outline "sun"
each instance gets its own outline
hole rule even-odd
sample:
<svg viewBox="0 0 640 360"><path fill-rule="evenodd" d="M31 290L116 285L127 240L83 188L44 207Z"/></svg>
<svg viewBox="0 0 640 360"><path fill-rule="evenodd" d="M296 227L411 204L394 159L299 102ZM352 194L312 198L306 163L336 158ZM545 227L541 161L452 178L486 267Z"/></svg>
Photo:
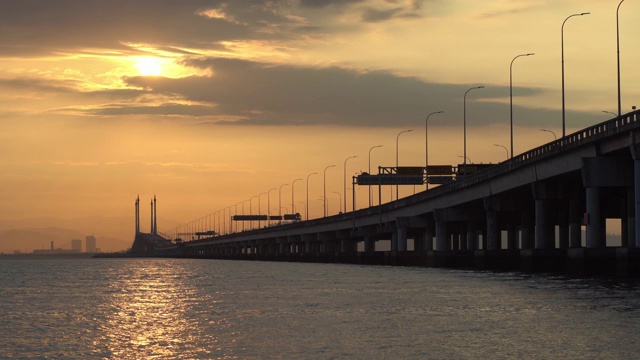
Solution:
<svg viewBox="0 0 640 360"><path fill-rule="evenodd" d="M157 58L149 57L144 57L142 58L137 58L135 66L139 72L141 76L159 76L162 72L161 60Z"/></svg>

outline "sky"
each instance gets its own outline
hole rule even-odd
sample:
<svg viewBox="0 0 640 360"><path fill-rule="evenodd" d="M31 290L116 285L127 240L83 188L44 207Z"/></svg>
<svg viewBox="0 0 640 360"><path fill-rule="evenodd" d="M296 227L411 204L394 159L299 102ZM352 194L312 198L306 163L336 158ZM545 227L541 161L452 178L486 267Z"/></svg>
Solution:
<svg viewBox="0 0 640 360"><path fill-rule="evenodd" d="M339 212L346 178L382 166L404 166L424 166L427 143L430 165L462 163L464 108L467 126L467 158L473 163L495 163L505 160L510 151L510 68L513 82L514 153L518 154L541 145L562 134L561 41L564 32L566 120L567 133L610 119L617 110L616 9L620 1L588 0L369 0L280 0L266 1L158 0L150 1L100 0L2 0L0 10L0 220L48 218L129 217L133 224L134 201L140 195L142 231L148 231L149 201L156 194L161 232L228 207L256 215L259 201L263 213L291 212L292 186L296 211L306 217L307 193L310 219L322 216L324 188L330 214ZM629 0L621 4L619 21L622 113L640 104L640 46L640 2ZM368 188L357 189L357 208L368 205ZM400 197L425 188L401 187ZM561 25L569 15L585 12L591 14L567 19L563 33ZM132 237L133 225L121 233ZM391 198L385 190L382 202Z"/></svg>

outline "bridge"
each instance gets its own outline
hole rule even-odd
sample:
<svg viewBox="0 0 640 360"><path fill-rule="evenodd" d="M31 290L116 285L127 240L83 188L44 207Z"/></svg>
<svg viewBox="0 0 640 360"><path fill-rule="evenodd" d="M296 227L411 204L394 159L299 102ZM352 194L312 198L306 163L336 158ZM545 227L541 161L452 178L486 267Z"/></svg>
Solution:
<svg viewBox="0 0 640 360"><path fill-rule="evenodd" d="M359 210L306 221L298 221L239 232L224 234L213 233L188 241L161 238L158 234L154 214L156 202L152 202L152 235L139 232L139 205L136 201L136 239L133 244L139 255L202 258L354 263L534 271L568 271L575 274L640 277L640 219L635 215L640 213L640 148L638 142L640 127L640 111L635 111L584 129L471 174L457 176L454 180L405 198ZM621 244L614 246L606 241L606 219L620 219ZM379 251L381 241L391 244L386 251ZM361 177L361 185L371 182ZM354 185L358 185L358 178L354 178Z"/></svg>

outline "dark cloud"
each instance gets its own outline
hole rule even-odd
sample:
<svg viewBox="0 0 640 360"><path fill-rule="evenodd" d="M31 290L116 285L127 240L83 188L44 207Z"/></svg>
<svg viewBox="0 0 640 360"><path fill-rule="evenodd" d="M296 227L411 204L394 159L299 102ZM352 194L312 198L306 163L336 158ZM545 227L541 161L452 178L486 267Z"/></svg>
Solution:
<svg viewBox="0 0 640 360"><path fill-rule="evenodd" d="M213 106L200 108L200 115L234 118L236 124L291 125L323 124L370 127L390 127L421 124L430 111L446 110L448 119L459 119L462 123L463 95L468 88L477 84L443 84L426 82L416 78L398 76L386 71L361 72L342 68L309 68L270 65L231 59L191 60L190 66L211 68L214 77L194 77L179 79L137 77L125 79L130 85L144 88L151 92L181 97L186 100ZM508 124L508 87L487 85L485 89L476 91L467 97L468 126L485 126L489 124ZM539 127L554 126L560 117L558 110L524 108L516 105L514 111L517 125ZM515 87L514 94L521 97L539 94L543 90ZM598 120L590 114L579 114L569 112L568 117L579 117L587 124ZM157 114L155 107L148 112ZM491 99L500 99L504 102L499 103ZM144 109L136 109L139 114ZM442 122L434 126L448 124Z"/></svg>
<svg viewBox="0 0 640 360"><path fill-rule="evenodd" d="M184 0L180 1L166 0L144 1L112 0L55 0L3 0L0 4L0 49L4 56L13 55L31 56L36 54L59 53L68 53L87 48L98 49L127 49L126 44L160 44L167 48L209 48L211 44L219 41L264 38L273 32L260 32L260 28L269 28L274 23L296 25L291 20L260 1L232 1ZM218 9L220 14L225 14L224 18L203 16L204 11Z"/></svg>
<svg viewBox="0 0 640 360"><path fill-rule="evenodd" d="M361 3L366 0L300 0L300 5L303 7L317 8L321 8L331 6L341 6L350 4Z"/></svg>

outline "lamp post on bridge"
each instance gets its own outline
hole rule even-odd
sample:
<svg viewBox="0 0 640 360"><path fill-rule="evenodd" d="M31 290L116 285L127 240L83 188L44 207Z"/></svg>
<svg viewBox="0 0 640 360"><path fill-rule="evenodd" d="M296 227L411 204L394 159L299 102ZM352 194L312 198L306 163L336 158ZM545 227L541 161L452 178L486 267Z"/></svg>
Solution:
<svg viewBox="0 0 640 360"><path fill-rule="evenodd" d="M552 133L550 134L553 134L554 138L554 140L557 140L557 136L556 136L555 132L552 131L547 129L540 129L540 131Z"/></svg>
<svg viewBox="0 0 640 360"><path fill-rule="evenodd" d="M305 202L301 201L296 202L303 205L303 209L305 209L305 218L309 219L308 218L307 213L306 214L306 209L308 208Z"/></svg>
<svg viewBox="0 0 640 360"><path fill-rule="evenodd" d="M462 156L457 156L464 159L465 159L469 161L469 163L474 163L470 160L471 159L465 156L464 157Z"/></svg>
<svg viewBox="0 0 640 360"><path fill-rule="evenodd" d="M249 199L250 211L250 215L253 215L252 210L252 204L251 200L254 198L258 198L259 200L259 195L255 195L257 196L254 196ZM250 220L250 226L252 230L254 229L253 226L253 220Z"/></svg>
<svg viewBox="0 0 640 360"><path fill-rule="evenodd" d="M506 152L507 156L507 161L509 158L509 152L507 148L505 146L497 144L494 144L494 146L498 147L502 147Z"/></svg>
<svg viewBox="0 0 640 360"><path fill-rule="evenodd" d="M326 193L326 173L327 169L332 168L330 167L334 167L337 165L329 165L331 166L327 166L324 170L323 189L324 208L324 215L322 216L326 217L327 215L327 209L326 200L327 202Z"/></svg>
<svg viewBox="0 0 640 360"><path fill-rule="evenodd" d="M309 178L310 176L318 174L319 173L315 172L310 174L309 174L306 179L306 211L305 215L307 222L309 219Z"/></svg>
<svg viewBox="0 0 640 360"><path fill-rule="evenodd" d="M343 191L344 201L344 212L347 212L346 193L346 165L348 160L350 159L357 158L357 156L351 156L347 158L346 158L344 162L344 187Z"/></svg>
<svg viewBox="0 0 640 360"><path fill-rule="evenodd" d="M250 202L250 198L249 200L244 200L242 203L242 215L245 215L244 204L244 203L248 201ZM242 226L242 230L244 233L245 229L244 225L245 221L243 219Z"/></svg>
<svg viewBox="0 0 640 360"><path fill-rule="evenodd" d="M621 0L617 7L616 14L616 24L617 46L617 81L618 103L618 118L622 117L621 116L621 95L620 72L620 48L619 25L619 11L620 7L625 0Z"/></svg>
<svg viewBox="0 0 640 360"><path fill-rule="evenodd" d="M292 188L292 195L291 200L292 198L291 214L295 214L295 209L294 192L294 186L296 181L300 181L303 179L299 178L294 180L293 180L291 184Z"/></svg>
<svg viewBox="0 0 640 360"><path fill-rule="evenodd" d="M339 213L342 213L342 197L340 193L335 191L333 193L337 194L339 197Z"/></svg>
<svg viewBox="0 0 640 360"><path fill-rule="evenodd" d="M566 115L565 117L565 77L564 72L565 74L564 67L564 26L568 19L572 17L587 15L591 13L586 12L584 13L579 13L573 14L569 16L563 21L561 29L561 49L562 71L562 135L563 139L566 135L565 122Z"/></svg>
<svg viewBox="0 0 640 360"><path fill-rule="evenodd" d="M410 132L414 131L411 129L407 129L409 130L404 130L398 133L397 137L396 138L396 175L397 173L397 172L399 164L399 138L401 134ZM396 201L398 198L398 193L399 187L400 186L396 185Z"/></svg>
<svg viewBox="0 0 640 360"><path fill-rule="evenodd" d="M383 145L377 145L370 148L368 154L369 154L368 159L368 167L369 175L371 175L371 151L375 148L383 147ZM369 199L369 207L373 206L372 205L372 200L371 185L368 185Z"/></svg>
<svg viewBox="0 0 640 360"><path fill-rule="evenodd" d="M477 89L481 89L485 87L483 86L478 86L470 88L465 92L463 99L463 134L464 150L464 154L463 173L465 177L466 175L466 166L467 154L466 147L467 149L466 142L466 97L468 93L472 90Z"/></svg>
<svg viewBox="0 0 640 360"><path fill-rule="evenodd" d="M605 113L613 115L614 117L618 117L619 116L614 113L609 111L602 110L603 113Z"/></svg>
<svg viewBox="0 0 640 360"><path fill-rule="evenodd" d="M429 114L425 120L425 169L426 187L427 191L429 189L428 174L428 123L429 117L435 114L445 113L443 112L445 111L437 111Z"/></svg>
<svg viewBox="0 0 640 360"><path fill-rule="evenodd" d="M261 203L260 196L263 195L268 194L268 192L265 192L258 195L258 215L261 215ZM261 223L259 219L258 221L258 226L259 230L261 227ZM268 219L267 220L268 222Z"/></svg>
<svg viewBox="0 0 640 360"><path fill-rule="evenodd" d="M238 215L238 205L242 203L243 202L238 202L240 203L236 203L235 208L235 215ZM236 220L235 225L235 231L233 232L237 233L238 231L238 223Z"/></svg>
<svg viewBox="0 0 640 360"><path fill-rule="evenodd" d="M535 55L534 53L528 53L524 54L521 54L514 57L511 62L510 67L510 126L511 148L511 157L513 157L514 149L513 151L514 146L513 135L513 89L512 74L512 70L513 64L516 59L520 57L525 57Z"/></svg>
<svg viewBox="0 0 640 360"><path fill-rule="evenodd" d="M289 185L288 183L281 185L278 192L279 196L279 215L280 217L279 224L281 223L282 215L281 208L282 210L281 201L281 193L282 187Z"/></svg>
<svg viewBox="0 0 640 360"><path fill-rule="evenodd" d="M270 207L270 192L274 190L277 190L277 188L273 188L269 190L268 190L267 194L268 200L268 208L267 212L268 220L268 226L271 226L271 217L270 212L271 208Z"/></svg>

